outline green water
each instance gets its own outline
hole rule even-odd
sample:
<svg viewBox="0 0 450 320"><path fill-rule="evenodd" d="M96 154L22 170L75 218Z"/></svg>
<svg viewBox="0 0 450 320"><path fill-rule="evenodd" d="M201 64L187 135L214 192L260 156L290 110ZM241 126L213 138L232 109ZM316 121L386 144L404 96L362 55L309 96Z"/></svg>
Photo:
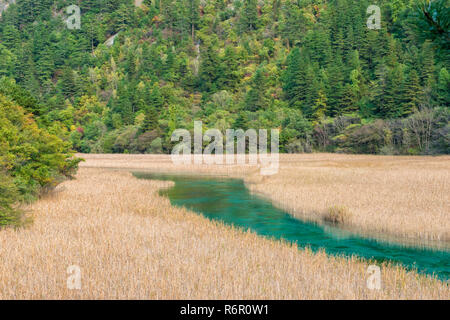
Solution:
<svg viewBox="0 0 450 320"><path fill-rule="evenodd" d="M443 280L448 280L450 275L450 251L446 249L432 249L408 247L399 244L384 242L355 235L338 235L333 228L296 219L285 212L273 206L271 202L249 193L242 180L160 174L136 173L137 178L175 181L175 186L162 192L170 199L172 205L186 207L209 218L246 229L250 229L263 236L295 242L301 247L309 247L313 250L324 249L328 254L349 256L354 255L377 262L390 261L404 266L410 269L416 269L419 273L434 274Z"/></svg>

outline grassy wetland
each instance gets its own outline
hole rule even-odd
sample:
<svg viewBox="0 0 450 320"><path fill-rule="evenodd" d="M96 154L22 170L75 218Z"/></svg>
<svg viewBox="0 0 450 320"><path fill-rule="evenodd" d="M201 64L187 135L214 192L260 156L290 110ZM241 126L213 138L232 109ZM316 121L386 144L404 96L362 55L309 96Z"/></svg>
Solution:
<svg viewBox="0 0 450 320"><path fill-rule="evenodd" d="M224 175L245 178L250 189L267 195L280 206L287 207L294 216L303 211L302 218L317 219L329 205L345 206L352 215L352 223L367 230L385 230L410 237L437 236L449 225L445 217L448 211L447 185L448 158L400 158L317 154L304 156L281 156L279 176L258 179L252 167L237 167L174 166L167 156L85 155L76 179L64 182L54 191L28 207L33 223L24 228L1 230L0 235L0 299L285 299L450 299L450 289L445 282L384 263L381 268L382 290L369 290L366 283L369 262L360 259L329 256L322 252L313 252L282 241L275 241L207 219L183 208L172 207L168 199L159 195L160 190L172 186L171 182L135 179L130 170ZM67 266L77 265L81 268L82 290L67 290ZM383 193L373 193L370 187L381 191L380 185L396 193L383 201ZM368 210L364 205L370 197L378 210ZM432 198L425 202L416 199L418 192ZM363 178L368 187L364 190L356 185ZM405 202L415 211L401 209ZM426 224L422 221L424 213L430 214ZM397 175L390 175L387 171L397 168ZM309 198L300 191L310 189ZM313 171L317 177L316 187L312 178ZM337 175L335 168L340 168L344 173ZM336 190L332 196L325 193L332 189ZM402 220L410 222L400 228ZM417 176L409 176L408 172L416 172Z"/></svg>
<svg viewBox="0 0 450 320"><path fill-rule="evenodd" d="M307 155L280 155L280 171L274 176L260 176L258 167L248 165L244 166L173 165L169 156L159 155L82 155L88 161L81 166L104 168L117 168L156 172L201 174L242 178L251 191L264 196L296 217L319 222L337 219L341 227L349 228L362 233L391 235L400 241L418 241L435 240L448 243L450 239L449 198L444 195L450 194L450 156L428 157L407 157L325 154L311 154Z"/></svg>

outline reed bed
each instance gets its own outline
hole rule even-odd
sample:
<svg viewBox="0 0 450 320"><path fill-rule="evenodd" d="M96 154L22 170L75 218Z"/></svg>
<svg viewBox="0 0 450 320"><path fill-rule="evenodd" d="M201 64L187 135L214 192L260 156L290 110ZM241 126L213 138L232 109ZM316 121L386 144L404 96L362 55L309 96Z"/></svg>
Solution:
<svg viewBox="0 0 450 320"><path fill-rule="evenodd" d="M243 166L193 165L173 165L169 156L161 155L81 155L87 159L83 166L90 167L119 168L158 172L176 172L212 175L221 175L243 178L251 191L267 197L275 204L298 218L314 221L330 221L335 208L340 208L345 214L345 219L336 218L342 227L358 233L393 237L400 241L429 240L450 244L450 156L428 157L411 157L327 154L306 154L304 155L280 155L280 168L278 174L271 176L260 176L258 167L247 165Z"/></svg>
<svg viewBox="0 0 450 320"><path fill-rule="evenodd" d="M30 206L34 221L30 226L18 230L8 229L0 231L0 299L450 299L450 289L446 283L393 266L382 265L382 290L370 290L366 286L368 263L354 258L330 257L323 253L313 253L279 241L274 241L212 221L181 208L172 207L168 199L158 195L158 189L169 187L171 183L136 179L129 172L98 169L81 168L75 180L65 182L52 193ZM67 267L78 265L81 271L81 290L67 289ZM89 160L85 165L99 165Z"/></svg>

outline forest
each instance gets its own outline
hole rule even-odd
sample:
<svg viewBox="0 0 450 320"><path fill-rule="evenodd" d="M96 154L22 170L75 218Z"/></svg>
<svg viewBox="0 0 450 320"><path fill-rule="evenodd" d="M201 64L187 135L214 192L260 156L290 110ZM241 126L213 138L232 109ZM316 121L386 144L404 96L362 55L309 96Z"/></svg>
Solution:
<svg viewBox="0 0 450 320"><path fill-rule="evenodd" d="M450 101L449 6L447 0L233 0L109 0L17 0L10 3L0 16L0 182L2 211L10 213L16 200L30 198L71 174L79 161L73 158L73 153L170 153L173 144L170 139L173 130L181 128L193 130L194 120L201 120L205 129L279 129L281 153L327 152L399 155L448 154L450 150ZM367 28L367 9L371 4L381 7L381 29ZM80 6L80 28L68 28L66 8L71 5Z"/></svg>

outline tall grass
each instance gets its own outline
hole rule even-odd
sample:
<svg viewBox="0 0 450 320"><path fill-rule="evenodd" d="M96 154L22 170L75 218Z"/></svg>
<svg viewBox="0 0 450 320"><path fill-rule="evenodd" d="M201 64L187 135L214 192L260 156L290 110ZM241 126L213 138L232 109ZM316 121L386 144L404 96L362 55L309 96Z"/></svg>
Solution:
<svg viewBox="0 0 450 320"><path fill-rule="evenodd" d="M251 191L265 196L296 217L316 221L325 221L330 209L334 207L345 207L349 218L342 222L342 227L348 227L358 232L389 235L407 239L450 241L450 160L449 156L432 157L351 155L329 154L306 154L302 155L280 155L280 169L278 175L261 177L258 168L250 166L184 165L173 165L168 155L83 155L88 161L83 166L94 167L117 168L166 172L179 172L201 174L224 175L244 178Z"/></svg>
<svg viewBox="0 0 450 320"><path fill-rule="evenodd" d="M328 257L324 252L313 253L282 242L269 240L210 220L181 208L171 207L169 200L158 195L158 189L169 187L171 183L136 179L129 172L81 168L75 180L65 182L52 193L30 206L35 220L31 226L17 230L9 229L0 231L0 299L379 299L450 299L450 288L443 282L406 271L399 267L382 265L382 290L370 290L366 287L368 262L362 262L355 258ZM81 290L68 290L67 285L67 267L77 265L81 270ZM146 161L154 161L151 156ZM95 163L88 160L87 165Z"/></svg>

